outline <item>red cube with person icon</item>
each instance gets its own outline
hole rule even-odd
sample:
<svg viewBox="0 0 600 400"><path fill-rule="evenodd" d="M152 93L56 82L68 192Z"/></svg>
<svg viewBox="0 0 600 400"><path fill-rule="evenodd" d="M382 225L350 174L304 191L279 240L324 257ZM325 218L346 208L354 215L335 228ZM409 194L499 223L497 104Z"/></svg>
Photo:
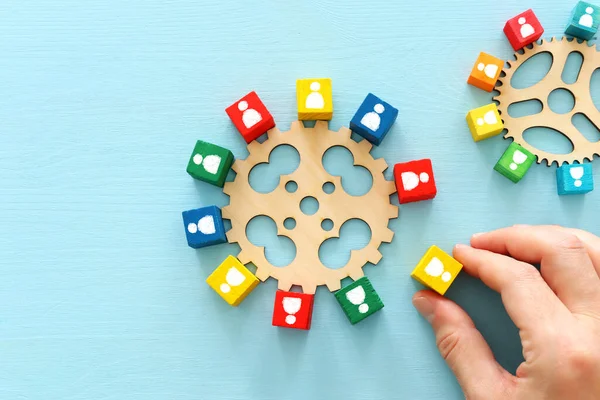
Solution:
<svg viewBox="0 0 600 400"><path fill-rule="evenodd" d="M256 93L252 91L236 102L225 110L228 115L241 135L248 144L275 126L274 119Z"/></svg>
<svg viewBox="0 0 600 400"><path fill-rule="evenodd" d="M275 300L272 324L274 326L306 330L310 329L314 299L314 294L308 294L293 292L288 292L277 289Z"/></svg>
<svg viewBox="0 0 600 400"><path fill-rule="evenodd" d="M430 159L425 159L397 164L394 167L394 176L400 204L415 202L433 199L437 195L437 190L434 178L432 164Z"/></svg>
<svg viewBox="0 0 600 400"><path fill-rule="evenodd" d="M517 51L530 44L535 42L540 39L544 32L544 30L533 10L530 9L508 20L504 28L504 32L514 50Z"/></svg>

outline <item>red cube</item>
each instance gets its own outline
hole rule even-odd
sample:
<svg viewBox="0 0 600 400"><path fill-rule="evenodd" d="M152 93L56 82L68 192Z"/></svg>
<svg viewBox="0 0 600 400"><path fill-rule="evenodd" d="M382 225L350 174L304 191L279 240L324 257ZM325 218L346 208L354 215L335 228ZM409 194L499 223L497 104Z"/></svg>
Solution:
<svg viewBox="0 0 600 400"><path fill-rule="evenodd" d="M225 110L228 115L240 133L248 144L275 126L274 119L256 93L252 91L229 107Z"/></svg>
<svg viewBox="0 0 600 400"><path fill-rule="evenodd" d="M306 330L310 329L314 298L314 294L307 294L278 290L276 293L273 316L272 323L273 326Z"/></svg>
<svg viewBox="0 0 600 400"><path fill-rule="evenodd" d="M433 199L437 193L431 160L429 159L424 159L410 162L396 164L394 167L394 175L400 204Z"/></svg>
<svg viewBox="0 0 600 400"><path fill-rule="evenodd" d="M532 9L530 9L522 13L507 21L504 30L504 32L513 48L516 51L540 39L544 32L544 29Z"/></svg>

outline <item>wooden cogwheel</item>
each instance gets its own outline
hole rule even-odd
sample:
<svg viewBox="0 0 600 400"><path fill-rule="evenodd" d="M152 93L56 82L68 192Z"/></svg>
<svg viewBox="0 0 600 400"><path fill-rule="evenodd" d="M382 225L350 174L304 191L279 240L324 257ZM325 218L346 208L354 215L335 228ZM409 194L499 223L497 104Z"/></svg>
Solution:
<svg viewBox="0 0 600 400"><path fill-rule="evenodd" d="M596 127L600 128L600 112L595 108L590 90L590 82L594 71L600 67L600 55L595 47L590 47L587 42L580 43L576 40L570 40L563 37L560 41L553 38L549 41L543 40L539 43L534 44L532 48L525 48L523 54L515 53L515 61L508 61L508 67L504 71L506 75L498 80L503 84L495 89L501 93L493 99L499 102L498 108L504 121L507 132L504 138L513 138L516 143L522 146L537 156L538 164L545 160L549 166L556 162L559 166L565 163L592 161L595 154L600 156L600 142L590 142L573 124L572 120L575 115L583 113ZM535 148L523 139L523 135L526 130L534 127L541 127L550 128L560 132L572 142L573 150L567 154L554 154ZM548 73L539 83L524 89L517 89L513 87L511 81L514 74L523 63L540 53L550 53L553 59L552 65ZM548 102L549 95L556 89L565 89L572 93L575 99L575 106L571 112L564 114L554 113L550 108ZM583 58L582 66L577 81L572 84L566 84L562 79L562 73L569 55L574 52L579 52ZM507 111L510 105L529 100L539 100L543 106L542 111L538 114L517 118L512 118Z"/></svg>
<svg viewBox="0 0 600 400"><path fill-rule="evenodd" d="M342 279L349 277L355 280L364 276L362 268L368 262L377 264L382 256L378 249L382 242L391 242L394 234L388 227L389 220L398 217L398 208L390 203L390 195L396 192L394 182L386 180L383 173L388 167L384 159L374 159L370 153L372 146L366 139L358 143L351 139L351 131L344 127L337 132L329 130L327 122L320 121L312 128L304 127L301 122L293 122L289 132L282 133L276 128L269 131L267 140L262 144L256 141L248 145L249 157L244 160L237 160L232 167L237 174L234 181L226 183L223 190L230 198L230 204L222 209L224 219L231 220L232 227L227 236L229 243L239 243L241 251L238 257L243 264L252 263L257 267L256 276L263 281L271 277L277 279L279 289L288 291L294 285L302 287L304 293L314 294L318 286L326 285L331 292L340 289ZM364 249L352 251L348 264L338 269L329 269L322 264L319 258L319 248L325 240L339 236L341 226L350 219L360 219L367 223L371 230L371 240ZM278 235L290 238L296 246L296 257L287 267L275 267L266 259L264 247L258 247L250 242L246 233L247 224L256 216L268 216L276 222ZM324 168L322 161L325 152L335 146L341 146L349 150L354 158L354 164L366 168L372 174L373 184L369 192L361 196L351 196L344 191L340 177L330 175ZM289 145L295 148L300 156L300 164L293 173L280 177L279 185L271 193L259 193L253 190L249 183L249 173L256 165L268 162L271 152L280 145ZM316 198L319 203L318 213L306 216L300 209L301 200L309 196ZM288 218L294 218L297 225L292 229L287 229L283 222ZM320 224L326 219L333 221L333 229L325 231ZM297 190L291 193L286 190L286 184L291 181L297 183ZM324 184L330 182L336 187L330 194L324 192Z"/></svg>

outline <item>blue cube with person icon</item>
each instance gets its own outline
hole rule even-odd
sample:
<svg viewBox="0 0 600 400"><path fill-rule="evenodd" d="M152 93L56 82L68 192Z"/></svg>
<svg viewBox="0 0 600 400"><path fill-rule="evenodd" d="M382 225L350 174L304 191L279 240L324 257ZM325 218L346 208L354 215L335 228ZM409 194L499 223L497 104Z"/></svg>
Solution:
<svg viewBox="0 0 600 400"><path fill-rule="evenodd" d="M189 246L196 249L227 242L221 211L217 206L209 206L201 208L185 211L182 214L187 240Z"/></svg>
<svg viewBox="0 0 600 400"><path fill-rule="evenodd" d="M589 40L593 39L597 32L600 25L600 7L584 1L579 1L571 15L571 19L565 33L568 35L585 40Z"/></svg>
<svg viewBox="0 0 600 400"><path fill-rule="evenodd" d="M369 93L350 122L350 129L369 141L375 145L379 145L383 140L393 125L398 115L398 110L371 93Z"/></svg>
<svg viewBox="0 0 600 400"><path fill-rule="evenodd" d="M582 164L565 164L557 169L557 187L559 195L565 195L584 194L593 191L594 187L593 176L593 172L591 163L586 163Z"/></svg>

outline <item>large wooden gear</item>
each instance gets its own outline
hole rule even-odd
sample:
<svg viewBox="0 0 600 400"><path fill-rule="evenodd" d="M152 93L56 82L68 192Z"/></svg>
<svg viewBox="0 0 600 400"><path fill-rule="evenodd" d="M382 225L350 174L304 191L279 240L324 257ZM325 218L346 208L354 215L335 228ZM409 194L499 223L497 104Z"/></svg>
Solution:
<svg viewBox="0 0 600 400"><path fill-rule="evenodd" d="M508 67L504 71L506 76L500 78L501 85L495 89L501 93L493 99L499 102L498 108L504 121L507 132L504 138L511 138L517 143L536 155L538 164L545 160L549 166L556 162L559 166L565 163L581 162L585 160L592 161L595 154L600 156L600 142L590 142L572 123L573 116L577 114L584 114L596 127L600 128L600 113L596 108L593 102L590 90L590 82L594 71L600 67L600 56L595 47L590 47L587 42L580 43L576 40L570 40L564 37L560 40L552 39L533 44L532 48L526 47L523 53L515 53L515 61L508 61ZM511 81L514 74L522 64L534 56L541 53L550 53L553 58L553 63L547 75L539 83L524 89L517 89L512 86ZM560 132L572 142L573 150L568 154L554 154L536 148L525 141L523 135L526 130L534 127L541 127L550 128ZM575 101L575 107L571 112L564 114L553 113L548 104L548 97L555 89L566 89L574 95ZM572 84L566 84L562 79L562 73L568 57L573 51L582 54L583 61L579 76L576 82ZM539 100L543 106L542 111L538 114L517 118L512 118L507 111L510 105L529 100Z"/></svg>
<svg viewBox="0 0 600 400"><path fill-rule="evenodd" d="M342 279L349 277L355 280L364 276L362 268L368 263L377 264L382 257L378 249L382 242L391 242L394 234L388 227L389 220L398 217L398 208L390 203L390 195L396 191L394 182L386 180L383 173L388 167L384 159L374 159L370 152L372 146L366 139L357 143L351 139L351 131L344 127L337 132L329 130L327 122L320 121L312 128L305 127L301 122L293 122L289 132L282 133L276 127L268 132L268 138L264 143L252 142L248 145L249 157L244 160L237 160L232 167L237 174L235 180L226 184L223 190L230 198L230 204L222 209L224 219L231 220L232 227L227 236L229 243L239 243L241 251L238 257L243 264L252 263L257 267L256 276L263 281L271 277L277 279L279 289L288 291L294 285L302 287L303 292L313 294L318 286L326 285L331 292L340 289ZM367 223L371 230L371 240L363 249L352 251L348 264L338 269L329 269L322 264L319 258L319 248L325 240L339 236L341 226L350 219L360 219ZM266 259L264 247L256 246L249 241L246 232L247 225L255 216L268 216L276 222L278 235L289 237L294 243L297 249L295 258L287 267L275 267ZM354 164L366 168L372 174L373 184L369 192L361 196L351 196L344 191L340 177L330 175L325 169L322 162L324 152L335 146L341 146L349 150L354 158ZM290 145L300 153L300 164L292 174L281 176L278 187L270 193L259 193L253 190L249 183L249 173L256 165L268 162L271 152L280 145ZM313 215L305 215L300 208L300 201L309 195L319 201L319 211ZM325 218L333 221L333 229L326 231L320 226ZM287 229L283 222L288 218L294 218L297 225L292 229ZM297 182L297 190L291 193L286 190L286 184L291 181ZM330 194L325 193L324 184L328 182L333 183L336 189Z"/></svg>

